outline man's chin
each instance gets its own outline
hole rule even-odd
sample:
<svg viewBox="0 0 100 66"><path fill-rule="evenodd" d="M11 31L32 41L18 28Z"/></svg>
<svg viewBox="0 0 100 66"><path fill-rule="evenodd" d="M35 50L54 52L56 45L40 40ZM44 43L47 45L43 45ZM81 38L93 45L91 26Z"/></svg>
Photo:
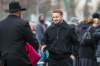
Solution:
<svg viewBox="0 0 100 66"><path fill-rule="evenodd" d="M59 22L54 22L54 24L59 24Z"/></svg>

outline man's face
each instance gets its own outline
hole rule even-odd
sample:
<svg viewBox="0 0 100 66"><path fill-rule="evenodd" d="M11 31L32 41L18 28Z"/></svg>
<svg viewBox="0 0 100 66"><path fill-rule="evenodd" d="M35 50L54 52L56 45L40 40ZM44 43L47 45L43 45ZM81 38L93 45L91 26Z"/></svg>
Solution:
<svg viewBox="0 0 100 66"><path fill-rule="evenodd" d="M42 16L41 15L40 20L45 20L45 18L46 17Z"/></svg>
<svg viewBox="0 0 100 66"><path fill-rule="evenodd" d="M23 17L21 11L17 11L19 12L16 12L18 16L22 18Z"/></svg>
<svg viewBox="0 0 100 66"><path fill-rule="evenodd" d="M56 24L60 23L63 19L63 16L59 13L52 13L52 19L55 24Z"/></svg>
<svg viewBox="0 0 100 66"><path fill-rule="evenodd" d="M39 20L42 24L43 23L45 22L45 17L44 16L40 16Z"/></svg>
<svg viewBox="0 0 100 66"><path fill-rule="evenodd" d="M94 21L93 26L95 27L100 26L100 24L99 19L95 18Z"/></svg>

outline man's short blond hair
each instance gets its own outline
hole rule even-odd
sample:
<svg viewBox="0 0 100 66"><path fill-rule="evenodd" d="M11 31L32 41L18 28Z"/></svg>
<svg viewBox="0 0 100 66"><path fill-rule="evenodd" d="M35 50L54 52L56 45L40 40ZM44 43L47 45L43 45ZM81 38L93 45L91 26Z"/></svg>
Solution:
<svg viewBox="0 0 100 66"><path fill-rule="evenodd" d="M63 15L63 11L59 9L55 9L57 10L53 10L53 13L58 13L62 15Z"/></svg>

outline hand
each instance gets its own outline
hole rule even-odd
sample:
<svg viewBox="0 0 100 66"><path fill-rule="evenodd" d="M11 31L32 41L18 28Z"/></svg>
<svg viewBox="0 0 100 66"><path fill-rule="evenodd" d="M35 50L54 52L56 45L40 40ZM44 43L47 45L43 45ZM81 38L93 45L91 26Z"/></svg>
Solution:
<svg viewBox="0 0 100 66"><path fill-rule="evenodd" d="M75 57L72 53L70 57L74 60L75 60Z"/></svg>
<svg viewBox="0 0 100 66"><path fill-rule="evenodd" d="M41 47L41 51L45 51L43 50L48 46L46 45L42 45Z"/></svg>

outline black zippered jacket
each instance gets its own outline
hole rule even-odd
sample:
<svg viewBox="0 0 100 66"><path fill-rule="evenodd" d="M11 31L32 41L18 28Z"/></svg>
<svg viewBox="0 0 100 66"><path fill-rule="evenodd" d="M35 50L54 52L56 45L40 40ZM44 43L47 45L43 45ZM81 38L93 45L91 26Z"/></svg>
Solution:
<svg viewBox="0 0 100 66"><path fill-rule="evenodd" d="M76 39L79 39L75 36L77 36L74 31L75 30L71 29L71 27L64 21L60 24L56 24L58 25L53 24L48 28L44 36L45 37L44 40L45 43L43 44L47 44L47 47L49 51L55 54L72 54L73 50L72 51L72 46L78 46L78 40Z"/></svg>

